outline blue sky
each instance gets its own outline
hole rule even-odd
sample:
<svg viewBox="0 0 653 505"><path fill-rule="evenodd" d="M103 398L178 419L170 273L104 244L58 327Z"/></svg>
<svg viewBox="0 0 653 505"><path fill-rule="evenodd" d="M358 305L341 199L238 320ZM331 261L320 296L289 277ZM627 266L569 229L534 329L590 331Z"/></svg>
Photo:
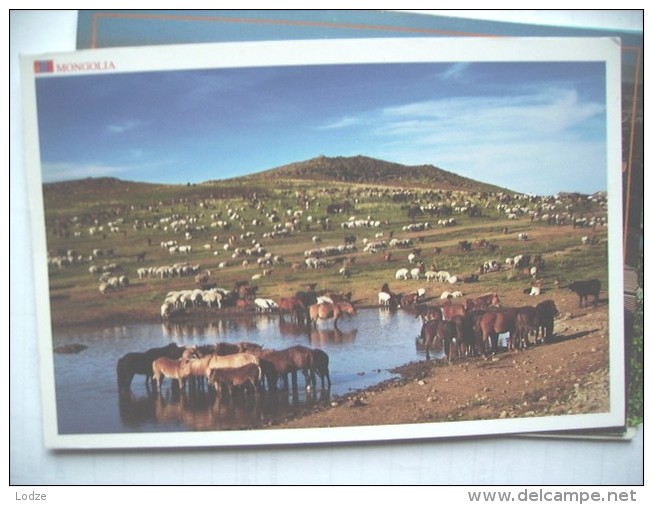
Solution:
<svg viewBox="0 0 653 505"><path fill-rule="evenodd" d="M112 74L37 78L37 93L40 145L44 182L104 176L147 182L182 183L231 178L315 157L364 155L409 165L431 164L461 175L527 193L554 194L560 191L594 192L607 189L606 148L605 72L603 63L579 62L509 62L489 63L376 64L254 68Z"/></svg>

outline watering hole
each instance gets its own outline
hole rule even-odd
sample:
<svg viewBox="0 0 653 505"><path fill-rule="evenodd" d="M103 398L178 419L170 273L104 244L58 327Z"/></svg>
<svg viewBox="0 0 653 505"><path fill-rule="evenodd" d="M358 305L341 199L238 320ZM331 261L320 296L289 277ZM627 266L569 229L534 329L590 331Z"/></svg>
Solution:
<svg viewBox="0 0 653 505"><path fill-rule="evenodd" d="M423 351L417 349L415 342L422 322L409 312L382 309L361 309L355 317L340 319L337 330L331 321L320 321L315 329L281 320L277 314L222 318L195 324L138 324L101 328L77 328L54 332L54 348L77 345L84 349L77 353L54 353L57 416L60 434L89 434L244 429L257 428L286 417L297 409L304 409L320 402L330 403L335 397L368 387L393 377L390 370L397 366L425 358ZM303 376L299 374L297 390L282 390L262 393L257 399L240 395L217 397L213 391L189 391L181 395L168 379L164 380L161 394L153 393L146 388L144 376L135 376L129 394L118 394L115 363L127 352L142 351L174 342L180 345L199 345L216 343L221 341L237 343L243 341L255 342L267 348L280 349L296 345L323 349L329 355L332 386L328 389L322 389L319 382L314 390L306 391Z"/></svg>

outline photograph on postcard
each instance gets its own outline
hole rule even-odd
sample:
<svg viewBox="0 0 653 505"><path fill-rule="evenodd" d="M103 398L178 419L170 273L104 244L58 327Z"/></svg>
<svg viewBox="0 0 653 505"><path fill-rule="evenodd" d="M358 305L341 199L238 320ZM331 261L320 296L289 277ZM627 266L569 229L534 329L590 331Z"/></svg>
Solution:
<svg viewBox="0 0 653 505"><path fill-rule="evenodd" d="M46 444L52 448L282 444L451 437L617 427L625 425L623 329L620 48L618 39L469 39L465 38L212 44L83 51L23 58L26 157L30 186L39 326L40 363Z"/></svg>

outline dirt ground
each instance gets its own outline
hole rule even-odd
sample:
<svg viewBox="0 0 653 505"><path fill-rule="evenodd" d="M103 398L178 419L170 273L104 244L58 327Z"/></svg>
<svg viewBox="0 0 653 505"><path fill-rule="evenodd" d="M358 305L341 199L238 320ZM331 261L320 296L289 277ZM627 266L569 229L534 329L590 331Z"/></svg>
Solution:
<svg viewBox="0 0 653 505"><path fill-rule="evenodd" d="M609 351L608 306L605 300L599 300L598 307L578 308L578 300L575 296L555 297L560 314L555 322L555 335L550 343L534 346L522 351L504 351L488 357L463 358L450 364L437 360L414 362L394 370L402 376L367 389L336 398L327 406L320 407L270 428L304 428L435 422L552 416L585 413L609 412Z"/></svg>

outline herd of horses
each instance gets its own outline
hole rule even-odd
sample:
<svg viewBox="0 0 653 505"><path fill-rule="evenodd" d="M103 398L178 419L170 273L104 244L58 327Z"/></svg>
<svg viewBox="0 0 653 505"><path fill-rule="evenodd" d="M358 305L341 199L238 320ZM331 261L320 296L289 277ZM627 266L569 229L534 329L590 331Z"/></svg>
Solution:
<svg viewBox="0 0 653 505"><path fill-rule="evenodd" d="M423 346L428 356L430 350L438 354L444 352L448 360L472 356L484 356L497 351L499 347L499 335L508 334L508 350L523 350L533 343L546 343L553 336L554 320L559 312L553 300L547 299L534 306L510 307L501 307L498 295L494 293L468 301L463 304L455 304L448 300L443 305L429 307L418 314L424 320L417 342ZM535 337L531 343L530 336Z"/></svg>
<svg viewBox="0 0 653 505"><path fill-rule="evenodd" d="M329 300L320 302L315 294L307 292L298 292L294 297L284 297L280 298L278 303L279 317L284 318L287 314L292 321L301 324L309 324L315 328L319 320L333 320L334 327L337 328L338 320L344 315L355 316L357 312L353 304L348 300L343 298L339 299L332 295Z"/></svg>
<svg viewBox="0 0 653 505"><path fill-rule="evenodd" d="M283 381L283 388L288 389L291 382L294 391L298 386L298 371L303 374L307 390L316 387L318 377L323 389L330 388L329 357L324 350L297 345L280 350L266 349L259 345L251 342L231 343L221 342L214 345L190 346L180 346L174 343L142 352L129 352L118 360L116 368L119 394L129 393L134 376L144 375L146 389L161 392L164 379L169 378L180 391L185 391L186 387L200 389L211 388L221 395L226 390L232 396L235 388L258 395L266 386L271 391L277 390L279 381Z"/></svg>
<svg viewBox="0 0 653 505"><path fill-rule="evenodd" d="M175 380L181 390L185 390L187 383L199 388L210 387L221 394L225 389L231 394L238 388L258 394L267 385L268 391L276 390L281 379L284 389L289 389L291 379L293 391L298 388L298 372L303 374L307 390L316 387L319 376L323 389L332 387L329 372L329 357L324 350L297 345L282 350L264 349L258 344L247 342L237 344L223 342L213 345L181 347L174 343L142 352L130 352L119 359L117 365L118 388L121 393L129 392L134 375L144 375L146 387L161 390L163 379L168 378ZM545 343L551 339L558 310L554 301L547 299L533 306L503 307L497 293L489 293L482 296L467 299L462 303L453 303L450 298L440 305L417 304L412 309L423 322L417 341L430 359L430 351L439 354L444 353L448 361L458 358L487 355L499 350L499 335L508 334L508 350L523 350L533 344ZM345 298L327 301L318 299L315 292L298 292L295 297L281 298L278 304L280 321L289 314L292 321L316 327L319 320L332 319L336 329L338 319L344 315L357 315L353 303ZM595 305L600 291L600 281L590 280L570 284L569 290L578 293L580 306L587 303L587 296L594 296ZM390 292L385 284L381 292Z"/></svg>

